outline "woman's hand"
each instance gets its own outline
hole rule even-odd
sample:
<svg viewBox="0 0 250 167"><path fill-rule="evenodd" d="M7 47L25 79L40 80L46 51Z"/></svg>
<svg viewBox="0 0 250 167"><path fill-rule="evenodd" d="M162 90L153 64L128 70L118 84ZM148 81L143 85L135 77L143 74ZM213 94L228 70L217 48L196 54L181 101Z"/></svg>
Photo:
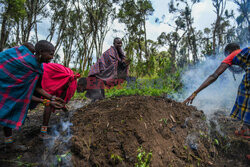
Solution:
<svg viewBox="0 0 250 167"><path fill-rule="evenodd" d="M63 104L58 102L59 101L54 101L54 100L50 102L50 105L55 108L60 109L64 107L64 105Z"/></svg>
<svg viewBox="0 0 250 167"><path fill-rule="evenodd" d="M56 107L54 108L59 108L60 109L64 107L66 103L64 100L58 97L54 96L52 96L51 101L51 106Z"/></svg>
<svg viewBox="0 0 250 167"><path fill-rule="evenodd" d="M51 101L56 101L65 105L66 103L64 100L58 97L54 96L52 96Z"/></svg>

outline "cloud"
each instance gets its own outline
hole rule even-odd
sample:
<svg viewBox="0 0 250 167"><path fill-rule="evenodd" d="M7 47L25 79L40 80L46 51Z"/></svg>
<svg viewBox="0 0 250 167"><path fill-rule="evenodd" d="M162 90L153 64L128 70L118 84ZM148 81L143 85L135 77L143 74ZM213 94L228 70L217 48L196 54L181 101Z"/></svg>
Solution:
<svg viewBox="0 0 250 167"><path fill-rule="evenodd" d="M213 12L214 8L212 4L212 1L208 0L206 0L196 4L193 6L192 15L194 18L194 27L195 27L200 30L202 30L207 27L210 27L213 22L214 22L216 18L216 14Z"/></svg>
<svg viewBox="0 0 250 167"><path fill-rule="evenodd" d="M166 24L153 24L148 21L146 23L147 31L147 35L148 39L157 40L157 37L163 32L168 32L166 33L173 31L173 28Z"/></svg>

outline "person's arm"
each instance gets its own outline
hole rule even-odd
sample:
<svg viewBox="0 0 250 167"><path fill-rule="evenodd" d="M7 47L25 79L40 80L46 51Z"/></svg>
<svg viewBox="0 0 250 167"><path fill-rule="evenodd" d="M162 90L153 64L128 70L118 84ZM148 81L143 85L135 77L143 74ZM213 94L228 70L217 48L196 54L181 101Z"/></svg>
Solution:
<svg viewBox="0 0 250 167"><path fill-rule="evenodd" d="M206 79L197 90L193 92L193 94L186 99L183 103L186 104L192 104L193 101L197 94L205 88L211 84L215 81L216 81L219 76L229 67L229 65L224 63L220 63L222 64L217 68L215 72Z"/></svg>
<svg viewBox="0 0 250 167"><path fill-rule="evenodd" d="M43 103L43 99L39 98L35 96L34 97L33 95L31 100L36 102Z"/></svg>
<svg viewBox="0 0 250 167"><path fill-rule="evenodd" d="M37 103L42 103L46 106L50 105L54 107L55 108L62 108L65 106L63 105L62 104L57 102L58 101L52 100L42 99L38 97L34 96L33 95L31 100L34 101L39 102Z"/></svg>
<svg viewBox="0 0 250 167"><path fill-rule="evenodd" d="M35 89L37 93L38 93L42 96L48 99L53 100L59 101L60 103L65 104L65 101L62 99L58 97L53 96L48 93L43 89L39 87L38 87Z"/></svg>
<svg viewBox="0 0 250 167"><path fill-rule="evenodd" d="M39 87L38 87L34 90L42 96L48 99L52 99L52 95L51 95L48 93L43 89Z"/></svg>

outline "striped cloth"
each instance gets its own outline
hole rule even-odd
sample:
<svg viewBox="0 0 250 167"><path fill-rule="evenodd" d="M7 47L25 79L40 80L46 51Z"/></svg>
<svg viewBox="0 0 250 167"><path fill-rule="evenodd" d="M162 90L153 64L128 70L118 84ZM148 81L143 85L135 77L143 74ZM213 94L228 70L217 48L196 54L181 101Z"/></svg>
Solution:
<svg viewBox="0 0 250 167"><path fill-rule="evenodd" d="M22 46L13 48L0 52L0 124L6 127L14 128L16 129L20 129L20 126L23 124L26 117L30 101L39 76L42 72L41 65L37 63L35 56L24 46Z"/></svg>
<svg viewBox="0 0 250 167"><path fill-rule="evenodd" d="M88 76L95 76L95 77L104 81L109 81L115 79L121 78L121 76L125 79L128 74L128 66L124 63L122 62L126 59L125 58L124 54L120 57L115 47L113 46L111 46L108 50L104 52L102 56L98 60L91 68L89 72ZM121 66L122 63L124 67L125 68L120 68Z"/></svg>
<svg viewBox="0 0 250 167"><path fill-rule="evenodd" d="M237 97L235 102L234 106L230 115L234 118L236 118L243 121L245 123L250 125L250 101L249 97L250 93L250 58L249 54L250 54L249 48L250 50L249 46L248 48L244 48L239 54L234 57L233 61L233 65L238 65L244 69L246 73L243 77L241 84L239 85Z"/></svg>

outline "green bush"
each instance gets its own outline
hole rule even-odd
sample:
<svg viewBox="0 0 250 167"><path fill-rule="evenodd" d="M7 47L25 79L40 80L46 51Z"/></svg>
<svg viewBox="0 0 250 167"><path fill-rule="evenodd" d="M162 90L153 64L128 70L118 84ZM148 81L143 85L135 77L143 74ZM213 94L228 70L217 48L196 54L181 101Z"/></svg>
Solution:
<svg viewBox="0 0 250 167"><path fill-rule="evenodd" d="M155 77L148 77L139 78L133 83L128 85L126 81L122 84L118 86L116 86L110 89L105 89L105 93L106 97L124 96L132 95L153 96L161 96L170 95L174 93L181 87L180 76L180 72L177 72L171 75L166 75L165 78L161 78L157 76ZM85 93L75 93L75 94L73 98L77 99L81 98L85 98Z"/></svg>

